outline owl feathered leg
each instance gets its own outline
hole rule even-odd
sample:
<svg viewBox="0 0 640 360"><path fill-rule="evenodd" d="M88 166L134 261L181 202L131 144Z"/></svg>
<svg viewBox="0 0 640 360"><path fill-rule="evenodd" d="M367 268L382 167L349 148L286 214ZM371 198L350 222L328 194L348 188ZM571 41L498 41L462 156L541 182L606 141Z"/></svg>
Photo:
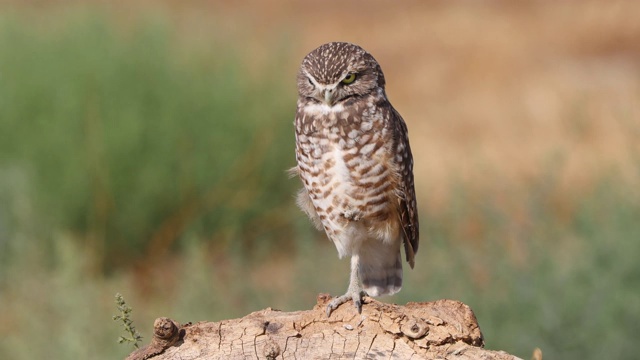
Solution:
<svg viewBox="0 0 640 360"><path fill-rule="evenodd" d="M353 254L351 258L351 270L349 287L344 295L334 298L327 306L327 317L339 306L352 299L359 314L361 313L362 305L362 300L364 296L375 296L392 295L400 291L402 284L402 263L400 253L400 245L401 239L397 239L399 240L388 243L377 241L365 241L359 248L356 254Z"/></svg>
<svg viewBox="0 0 640 360"><path fill-rule="evenodd" d="M344 295L336 297L330 301L326 308L327 317L330 317L332 311L336 309L341 305L350 300L352 300L358 312L361 313L362 307L363 297L368 294L363 289L359 276L360 260L358 255L353 255L351 258L351 269L349 285L347 291Z"/></svg>
<svg viewBox="0 0 640 360"><path fill-rule="evenodd" d="M400 251L402 238L397 238L392 241L367 241L363 243L359 249L359 278L363 288L369 296L376 297L386 295L392 295L400 291L403 280L402 261Z"/></svg>

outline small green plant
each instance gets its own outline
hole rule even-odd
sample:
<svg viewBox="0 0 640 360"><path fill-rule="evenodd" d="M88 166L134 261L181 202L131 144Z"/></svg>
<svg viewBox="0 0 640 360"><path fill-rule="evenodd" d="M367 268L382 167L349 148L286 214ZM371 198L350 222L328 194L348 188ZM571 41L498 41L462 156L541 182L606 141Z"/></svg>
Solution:
<svg viewBox="0 0 640 360"><path fill-rule="evenodd" d="M119 315L114 315L113 318L114 321L121 321L127 335L119 337L118 342L121 343L127 342L132 343L136 349L139 348L138 343L142 341L142 337L139 332L137 332L130 317L132 310L126 303L123 297L119 292L115 296L116 300L117 308L120 313Z"/></svg>

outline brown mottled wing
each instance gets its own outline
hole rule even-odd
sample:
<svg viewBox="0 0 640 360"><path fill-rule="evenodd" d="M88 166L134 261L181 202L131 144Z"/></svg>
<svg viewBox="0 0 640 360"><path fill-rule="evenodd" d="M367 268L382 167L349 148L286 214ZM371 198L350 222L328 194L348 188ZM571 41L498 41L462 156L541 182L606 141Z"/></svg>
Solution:
<svg viewBox="0 0 640 360"><path fill-rule="evenodd" d="M405 123L401 116L395 109L391 108L391 123L395 128L394 146L396 153L396 159L399 160L400 184L400 190L398 188L400 217L405 236L404 243L406 260L413 269L414 265L414 257L417 252L419 243L419 225L413 173L413 160L408 137L408 131Z"/></svg>

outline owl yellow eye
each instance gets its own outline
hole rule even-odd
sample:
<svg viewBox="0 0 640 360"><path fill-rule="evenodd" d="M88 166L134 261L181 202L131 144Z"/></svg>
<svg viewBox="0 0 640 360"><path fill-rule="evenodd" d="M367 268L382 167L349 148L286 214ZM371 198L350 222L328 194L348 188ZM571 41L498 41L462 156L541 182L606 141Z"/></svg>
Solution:
<svg viewBox="0 0 640 360"><path fill-rule="evenodd" d="M347 75L342 81L343 84L350 84L354 82L356 78L356 74L355 73L351 73Z"/></svg>

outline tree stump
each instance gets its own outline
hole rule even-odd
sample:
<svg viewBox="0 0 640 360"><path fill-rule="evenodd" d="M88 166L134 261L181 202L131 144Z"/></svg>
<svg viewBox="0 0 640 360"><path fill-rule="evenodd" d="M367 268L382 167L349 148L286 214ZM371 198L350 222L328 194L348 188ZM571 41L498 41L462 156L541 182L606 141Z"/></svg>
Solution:
<svg viewBox="0 0 640 360"><path fill-rule="evenodd" d="M331 296L320 294L316 305L312 310L291 312L283 312L269 308L249 314L244 318L182 325L168 318L158 318L154 324L154 335L151 344L130 354L126 360L161 359L387 359L481 359L514 360L519 359L504 352L483 349L484 341L475 316L468 306L458 301L444 300L422 303L408 303L404 306L383 303L367 297L360 315L351 303L347 303L334 310L330 317L326 316L325 308Z"/></svg>

